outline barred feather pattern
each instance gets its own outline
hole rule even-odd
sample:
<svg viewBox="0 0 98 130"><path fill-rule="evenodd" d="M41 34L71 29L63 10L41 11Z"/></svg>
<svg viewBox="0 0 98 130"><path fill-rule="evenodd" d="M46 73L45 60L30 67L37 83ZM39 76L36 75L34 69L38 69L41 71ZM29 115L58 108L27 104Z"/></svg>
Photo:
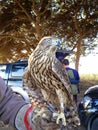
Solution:
<svg viewBox="0 0 98 130"><path fill-rule="evenodd" d="M69 115L67 115L68 120L69 124L71 122L75 122L74 124L76 123L80 120L78 118L76 109L74 105L73 98L71 90L70 82L69 81L68 76L65 70L60 62L60 61L57 60L55 54L57 47L55 46L51 46L51 44L47 43L46 44L47 40L43 42L43 41L40 42L37 47L30 56L28 60L28 70L31 76L31 80L34 82L35 86L41 90L42 95L44 99L47 103L51 103L54 104L55 108L58 110L60 110L60 102L63 102L64 104L64 108L68 110L69 111ZM51 42L51 37L50 40ZM77 121L75 120L77 119Z"/></svg>

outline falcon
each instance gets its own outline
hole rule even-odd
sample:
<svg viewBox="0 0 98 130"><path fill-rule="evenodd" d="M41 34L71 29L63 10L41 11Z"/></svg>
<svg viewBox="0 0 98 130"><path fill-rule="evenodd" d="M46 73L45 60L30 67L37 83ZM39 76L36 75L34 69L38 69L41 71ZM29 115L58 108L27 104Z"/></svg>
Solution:
<svg viewBox="0 0 98 130"><path fill-rule="evenodd" d="M70 122L79 123L79 119L76 112L72 94L71 88L67 73L66 72L62 64L56 57L56 51L57 49L60 45L60 41L58 38L50 36L49 36L41 39L36 48L32 53L29 58L28 60L28 64L27 68L28 72L26 73L30 73L31 81L34 82L35 85L41 92L45 101L49 104L53 104L58 112L57 124L61 118L62 120L63 125L66 125L66 116L64 112L65 108L67 110L69 110L69 117L71 117Z"/></svg>

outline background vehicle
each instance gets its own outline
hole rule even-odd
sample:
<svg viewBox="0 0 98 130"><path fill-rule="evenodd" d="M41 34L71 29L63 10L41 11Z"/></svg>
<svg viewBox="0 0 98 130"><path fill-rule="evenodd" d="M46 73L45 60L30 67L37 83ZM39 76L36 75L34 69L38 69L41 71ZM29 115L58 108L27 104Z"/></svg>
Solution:
<svg viewBox="0 0 98 130"><path fill-rule="evenodd" d="M29 102L30 102L29 96L28 96L27 92L23 90L22 85L22 78L23 72L27 65L27 61L20 61L19 59L19 61L11 63L8 63L0 64L0 76L4 79L6 84L13 89L14 92L19 95L23 97L23 99Z"/></svg>
<svg viewBox="0 0 98 130"><path fill-rule="evenodd" d="M10 63L6 63L0 64L0 76L4 79L6 84L13 89L14 92L23 97L23 99L27 100L25 101L30 101L29 97L26 91L28 90L23 90L22 83L22 79L23 73L25 69L28 64L28 61L26 60L19 60L16 62ZM65 57L71 53L73 52L71 51L58 49L56 53L56 57L61 60Z"/></svg>
<svg viewBox="0 0 98 130"><path fill-rule="evenodd" d="M81 122L81 124L85 126L87 130L98 130L98 85L91 87L88 89L87 90L85 93L83 98L79 105L78 110L79 115Z"/></svg>

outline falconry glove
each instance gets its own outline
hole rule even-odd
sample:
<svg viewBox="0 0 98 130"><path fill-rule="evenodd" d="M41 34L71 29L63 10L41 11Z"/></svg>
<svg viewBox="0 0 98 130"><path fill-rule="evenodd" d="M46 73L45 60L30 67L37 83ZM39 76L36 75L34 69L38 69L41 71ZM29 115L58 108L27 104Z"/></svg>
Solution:
<svg viewBox="0 0 98 130"><path fill-rule="evenodd" d="M27 105L22 106L18 112L15 119L15 126L17 130L33 130L32 127L33 129L32 119L31 121L32 117L33 107L31 105L27 104Z"/></svg>
<svg viewBox="0 0 98 130"><path fill-rule="evenodd" d="M43 108L37 107L39 106L34 107L28 104L26 105L24 105L18 112L15 119L15 126L17 130L49 130L51 129L56 130L60 130L59 124L58 126L55 122L51 120L52 114L52 113L48 108L42 107Z"/></svg>

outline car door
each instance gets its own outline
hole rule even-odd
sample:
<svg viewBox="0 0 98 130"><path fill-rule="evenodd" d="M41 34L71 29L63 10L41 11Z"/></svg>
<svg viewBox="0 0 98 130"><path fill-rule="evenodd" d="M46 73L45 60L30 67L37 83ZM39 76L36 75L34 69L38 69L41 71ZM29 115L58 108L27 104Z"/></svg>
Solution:
<svg viewBox="0 0 98 130"><path fill-rule="evenodd" d="M16 87L22 87L22 79L23 73L27 65L27 62L24 62L20 63L22 62L16 63L18 62L11 64L11 68L9 73L8 82L8 86L9 86L13 87L11 86Z"/></svg>

